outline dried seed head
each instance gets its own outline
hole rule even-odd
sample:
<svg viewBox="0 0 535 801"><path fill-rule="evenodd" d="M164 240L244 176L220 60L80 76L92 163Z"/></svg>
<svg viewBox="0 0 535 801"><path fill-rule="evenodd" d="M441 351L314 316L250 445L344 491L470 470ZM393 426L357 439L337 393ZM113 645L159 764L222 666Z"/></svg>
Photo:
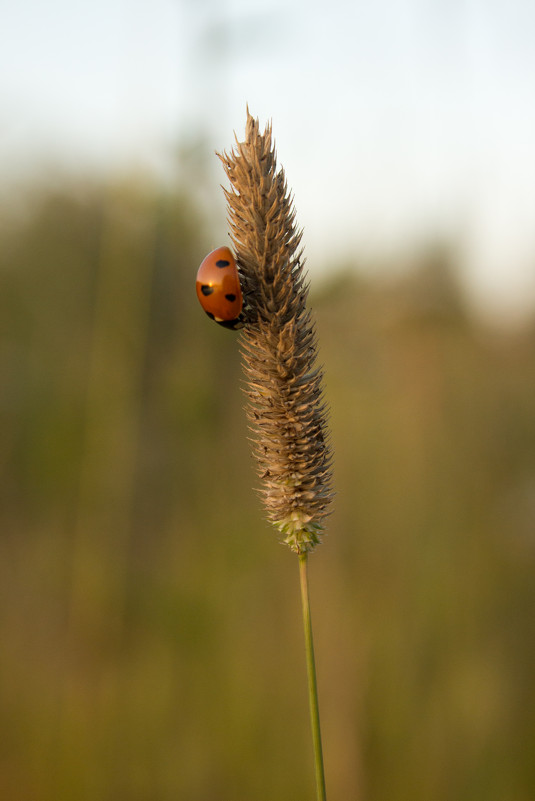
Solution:
<svg viewBox="0 0 535 801"><path fill-rule="evenodd" d="M237 144L233 151L220 156L231 185L230 191L225 190L231 234L240 273L247 322L243 332L243 351L248 400L247 413L268 517L284 535L284 541L297 553L310 552L318 543L331 498L331 458L327 434L326 411L322 396L322 372L316 365L317 346L314 326L306 306L308 286L303 270L302 252L299 247L302 234L295 226L295 212L282 168L277 170L270 125L261 135L258 122L247 112L245 141Z"/></svg>

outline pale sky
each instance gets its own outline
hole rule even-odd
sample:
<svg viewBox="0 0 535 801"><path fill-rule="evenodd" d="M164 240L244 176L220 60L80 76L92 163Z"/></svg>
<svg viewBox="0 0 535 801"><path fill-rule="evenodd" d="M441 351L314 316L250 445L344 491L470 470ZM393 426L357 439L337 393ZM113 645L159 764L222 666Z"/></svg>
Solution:
<svg viewBox="0 0 535 801"><path fill-rule="evenodd" d="M261 123L272 120L279 158L295 196L299 224L304 227L307 262L312 277L347 255L373 258L405 252L431 239L452 236L459 244L466 282L491 309L518 314L535 300L535 3L531 0L339 0L319 3L314 0L150 0L0 0L0 166L5 177L28 171L43 158L74 166L152 165L165 172L172 149L202 131L210 145L215 193L224 177L211 150L232 147L234 130L243 135L246 101ZM224 214L222 203L215 228L220 232Z"/></svg>

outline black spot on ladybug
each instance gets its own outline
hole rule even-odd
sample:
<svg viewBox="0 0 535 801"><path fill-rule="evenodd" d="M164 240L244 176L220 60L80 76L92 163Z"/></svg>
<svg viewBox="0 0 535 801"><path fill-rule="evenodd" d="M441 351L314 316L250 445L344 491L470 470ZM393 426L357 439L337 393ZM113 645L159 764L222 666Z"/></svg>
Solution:
<svg viewBox="0 0 535 801"><path fill-rule="evenodd" d="M236 295L231 293L227 294L225 294L225 298L230 302L234 302L236 299Z"/></svg>
<svg viewBox="0 0 535 801"><path fill-rule="evenodd" d="M214 315L210 312L206 311L207 316L211 319L214 320L215 320L215 319Z"/></svg>
<svg viewBox="0 0 535 801"><path fill-rule="evenodd" d="M202 285L201 287L201 291L203 295L207 296L213 293L214 289L214 288L208 285Z"/></svg>
<svg viewBox="0 0 535 801"><path fill-rule="evenodd" d="M220 259L216 261L216 266L219 268L225 268L229 266L230 262L224 259Z"/></svg>

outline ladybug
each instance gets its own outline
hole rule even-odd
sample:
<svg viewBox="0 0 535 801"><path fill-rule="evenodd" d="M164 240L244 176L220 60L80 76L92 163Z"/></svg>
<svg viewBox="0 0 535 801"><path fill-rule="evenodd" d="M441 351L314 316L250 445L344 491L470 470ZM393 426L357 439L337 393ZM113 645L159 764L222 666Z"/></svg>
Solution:
<svg viewBox="0 0 535 801"><path fill-rule="evenodd" d="M198 298L204 310L209 317L224 327L231 329L238 329L243 327L245 320L242 310L243 302L239 276L235 259L228 247L220 247L208 254L202 262L197 273L196 288Z"/></svg>

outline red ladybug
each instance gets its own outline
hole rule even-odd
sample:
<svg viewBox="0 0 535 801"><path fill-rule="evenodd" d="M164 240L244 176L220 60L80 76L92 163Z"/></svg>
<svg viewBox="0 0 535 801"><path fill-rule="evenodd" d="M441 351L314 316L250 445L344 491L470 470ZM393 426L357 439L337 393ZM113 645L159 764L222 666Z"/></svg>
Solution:
<svg viewBox="0 0 535 801"><path fill-rule="evenodd" d="M232 329L242 328L244 324L244 316L242 312L243 301L238 271L235 259L229 248L225 247L220 247L208 254L200 265L197 275L196 288L198 298L206 314L222 326Z"/></svg>

